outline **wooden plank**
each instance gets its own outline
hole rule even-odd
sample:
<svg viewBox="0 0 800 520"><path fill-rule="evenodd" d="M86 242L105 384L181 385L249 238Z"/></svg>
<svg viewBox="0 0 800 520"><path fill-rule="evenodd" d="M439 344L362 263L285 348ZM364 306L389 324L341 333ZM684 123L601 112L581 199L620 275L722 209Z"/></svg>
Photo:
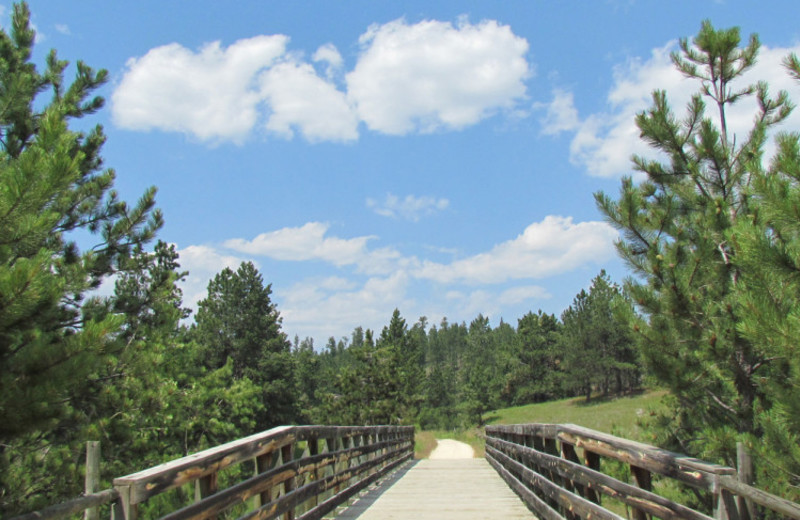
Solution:
<svg viewBox="0 0 800 520"><path fill-rule="evenodd" d="M120 495L117 489L108 489L103 491L84 496L62 503L53 505L39 511L28 513L11 518L8 520L57 520L81 513L91 507L96 507L107 504L119 499Z"/></svg>
<svg viewBox="0 0 800 520"><path fill-rule="evenodd" d="M353 450L340 450L336 452L325 452L312 457L293 460L214 494L200 501L165 516L161 520L196 520L218 515L232 507L262 493L266 490L274 488L305 474L311 474L325 467L332 467L344 456L358 457L363 453L375 453L392 443L384 442L377 445L366 446ZM357 470L363 471L375 464L379 464L394 456L399 456L403 450L402 446L387 454L386 458L378 458L363 464ZM294 491L293 487L288 490L284 489L284 495L263 503L258 509L269 509L281 498L291 495ZM342 474L335 472L327 477L318 480L327 481ZM408 445L404 448L407 456L411 455ZM320 493L330 488L325 486ZM306 490L315 488L304 486ZM348 473L347 478L351 477L353 473ZM281 509L281 514L287 512ZM299 496L295 492L293 496Z"/></svg>
<svg viewBox="0 0 800 520"><path fill-rule="evenodd" d="M150 497L218 471L229 466L279 449L295 441L295 427L286 426L276 428L247 437L156 466L140 472L114 479L114 488L130 487L130 503L134 505L142 502Z"/></svg>
<svg viewBox="0 0 800 520"><path fill-rule="evenodd" d="M637 487L643 490L650 491L652 490L652 476L650 472L635 465L630 465L630 470L633 477L634 483ZM633 520L648 520L647 511L637 507L633 510Z"/></svg>
<svg viewBox="0 0 800 520"><path fill-rule="evenodd" d="M527 506L543 520L566 520L559 512L538 496L524 484L506 469L491 455L487 455L486 459L517 495L525 502Z"/></svg>
<svg viewBox="0 0 800 520"><path fill-rule="evenodd" d="M594 503L553 483L540 474L515 461L503 453L487 445L487 453L530 489L536 489L540 491L546 496L554 500L567 512L575 514L582 518L587 518L603 520L626 520Z"/></svg>
<svg viewBox="0 0 800 520"><path fill-rule="evenodd" d="M98 490L100 482L100 461L101 457L100 450L100 441L87 441L86 446L85 490L83 495L88 496L93 494ZM84 513L84 520L99 520L99 509L96 507L89 507Z"/></svg>
<svg viewBox="0 0 800 520"><path fill-rule="evenodd" d="M559 429L558 439L592 452L627 463L632 464L652 472L667 476L701 489L712 490L715 483L715 476L735 474L735 469L703 462L697 459L654 447L604 434L572 425L567 425Z"/></svg>
<svg viewBox="0 0 800 520"><path fill-rule="evenodd" d="M393 461L398 462L398 458L405 460L412 455L408 450L400 447L356 467L335 474L292 491L265 505L259 509L242 516L239 520L263 520L275 518L282 514L284 515L292 510L298 504L302 503L315 494L322 494L325 490L333 488L357 475L364 474L367 480L370 476L368 472L370 468L381 465L385 462ZM344 491L333 497L344 501Z"/></svg>
<svg viewBox="0 0 800 520"><path fill-rule="evenodd" d="M765 507L771 510L794 520L800 520L800 505L764 491L745 484L740 483L736 478L725 476L719 478L719 484L721 488L725 489Z"/></svg>
<svg viewBox="0 0 800 520"><path fill-rule="evenodd" d="M337 507L345 502L367 487L399 466L409 461L412 457L414 453L409 452L385 466L377 472L372 474L368 474L362 479L320 504L315 508L298 518L298 520L317 520L322 518Z"/></svg>
<svg viewBox="0 0 800 520"><path fill-rule="evenodd" d="M683 519L694 520L712 520L710 517L651 492L613 478L600 472L576 463L572 462L522 446L514 445L502 440L489 438L486 442L488 446L501 452L519 457L526 466L535 466L544 470L536 472L544 475L548 473L557 474L563 478L581 483L605 495L628 504L633 507L641 509L656 517L673 520Z"/></svg>
<svg viewBox="0 0 800 520"><path fill-rule="evenodd" d="M737 477L740 482L747 485L752 485L754 479L752 459L744 443L740 441L737 444ZM752 520L756 518L756 511L752 502L744 497L740 496L737 499L737 504L742 520Z"/></svg>

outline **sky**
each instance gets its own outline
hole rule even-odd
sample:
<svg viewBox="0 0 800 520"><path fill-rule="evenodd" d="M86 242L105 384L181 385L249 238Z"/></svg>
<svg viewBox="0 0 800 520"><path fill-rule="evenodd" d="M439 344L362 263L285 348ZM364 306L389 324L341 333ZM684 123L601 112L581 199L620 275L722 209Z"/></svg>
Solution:
<svg viewBox="0 0 800 520"><path fill-rule="evenodd" d="M656 157L638 137L634 114L648 108L653 90L664 89L679 114L699 85L675 72L669 57L681 38L692 38L707 18L718 28L740 27L744 41L756 32L763 43L759 61L745 81L765 80L800 101L800 90L780 64L789 52L800 52L799 8L795 0L764 3L748 1L413 1L185 1L31 0L32 20L38 34L34 60L41 65L52 47L63 59L109 70L110 81L98 91L108 101L104 109L80 124L102 124L108 137L102 156L117 173L116 190L131 203L153 184L166 221L158 238L175 245L189 277L182 286L185 304L194 308L205 295L208 282L221 269L252 260L268 283L288 337L313 338L319 348L331 337L347 337L358 325L379 332L397 308L410 325L424 315L429 324L469 322L479 314L514 325L528 311L560 314L603 268L618 283L630 274L613 249L619 234L604 221L593 200L596 192L618 195L622 177L635 175L629 158L634 154ZM742 135L754 116L755 104L745 99L730 112L730 128ZM800 112L787 121L782 130L800 130ZM0 10L2 27L9 27L10 3Z"/></svg>

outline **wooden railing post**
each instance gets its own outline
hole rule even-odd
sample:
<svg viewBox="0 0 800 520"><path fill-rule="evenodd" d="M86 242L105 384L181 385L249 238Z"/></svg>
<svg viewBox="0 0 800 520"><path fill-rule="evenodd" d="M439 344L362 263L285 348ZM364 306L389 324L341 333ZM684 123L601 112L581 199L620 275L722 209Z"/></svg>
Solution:
<svg viewBox="0 0 800 520"><path fill-rule="evenodd" d="M203 499L216 493L218 486L218 482L217 473L215 472L195 480L195 502L199 502ZM214 520L216 517L212 515L211 519Z"/></svg>
<svg viewBox="0 0 800 520"><path fill-rule="evenodd" d="M644 469L634 465L630 465L630 469L633 479L635 485L641 489L648 491L652 491L652 477L650 472ZM648 520L648 515L642 510L635 508L633 510L633 520Z"/></svg>
<svg viewBox="0 0 800 520"><path fill-rule="evenodd" d="M100 441L87 441L86 446L85 488L85 495L89 495L95 493L98 489L100 481ZM86 510L84 516L84 520L99 520L99 508L94 507Z"/></svg>
<svg viewBox="0 0 800 520"><path fill-rule="evenodd" d="M291 442L281 448L281 463L286 464L294 459L294 451L295 443ZM284 496L294 490L296 477L292 477L284 480ZM284 515L284 520L294 520L294 509L290 508Z"/></svg>
<svg viewBox="0 0 800 520"><path fill-rule="evenodd" d="M586 466L595 471L600 471L600 456L593 452L586 450L584 452L584 462ZM594 489L587 486L585 489L585 498L597 504L601 504L601 495Z"/></svg>
<svg viewBox="0 0 800 520"><path fill-rule="evenodd" d="M743 442L737 442L737 477L740 482L747 485L753 485L753 468L751 456ZM739 513L742 520L751 520L756 518L754 504L740 495L737 499Z"/></svg>
<svg viewBox="0 0 800 520"><path fill-rule="evenodd" d="M255 462L254 477L272 468L274 456L272 452L270 452L255 458ZM272 493L271 489L267 489L254 497L253 500L254 509L257 509L263 505L268 504L272 499Z"/></svg>
<svg viewBox="0 0 800 520"><path fill-rule="evenodd" d="M319 442L316 436L312 436L307 440L309 456L315 456L319 454ZM314 482L319 481L320 477L320 472L319 468L315 468L311 475ZM315 495L311 498L310 503L311 507L316 507L318 504L318 497L319 496Z"/></svg>

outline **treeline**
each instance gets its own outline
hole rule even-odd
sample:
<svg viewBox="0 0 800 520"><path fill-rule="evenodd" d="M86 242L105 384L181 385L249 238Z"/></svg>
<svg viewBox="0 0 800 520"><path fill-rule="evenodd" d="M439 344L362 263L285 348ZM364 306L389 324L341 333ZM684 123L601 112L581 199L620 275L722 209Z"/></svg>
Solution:
<svg viewBox="0 0 800 520"><path fill-rule="evenodd" d="M430 325L424 316L410 326L396 309L388 323L377 336L372 331L357 327L349 338L330 339L325 347L317 352L311 339L294 340L293 351L301 381L300 397L310 421L334 424L418 424L425 429L448 429L482 425L487 412L493 409L579 395L591 399L593 393L619 394L639 388L641 377L639 358L632 345L629 319L632 308L604 272L592 281L589 291L582 291L560 318L541 311L524 315L515 326L502 322L492 329L488 317L480 315L469 323L449 323L446 318L437 325Z"/></svg>
<svg viewBox="0 0 800 520"><path fill-rule="evenodd" d="M74 82L64 82L65 63L52 52L42 73L30 61L35 36L26 4L15 5L10 33L0 30L0 234L0 517L39 508L80 494L84 441L101 440L105 480L273 426L296 422L351 424L401 423L446 429L482 423L493 408L569 396L627 392L640 386L643 371L669 390L666 412L652 416L647 425L654 443L707 460L735 465L736 442L744 442L755 455L757 484L787 497L800 497L800 224L800 134L774 132L794 109L785 92L771 95L765 83L732 87L756 62L759 44L755 36L742 48L738 29L717 31L708 23L672 57L677 69L701 85L681 119L672 112L664 92L654 92L652 108L636 116L641 135L660 155L662 161L639 157L633 163L644 180L624 179L618 200L598 193L598 207L620 231L619 251L633 273L622 290L601 272L559 317L538 312L495 327L482 315L465 324L406 322L398 309L380 332L356 328L351 335L317 349L309 339L290 341L281 329L280 313L271 299L271 287L250 262L221 272L212 280L190 327L178 283L186 277L173 246L160 242L150 247L162 222L151 187L134 206L121 201L113 189L115 173L104 166L100 151L105 139L101 128L73 131L69 125L103 107L103 100L92 95L108 76L79 62ZM737 138L726 123L730 106L751 97L757 102L751 129ZM789 74L800 81L800 60L791 55L785 60ZM100 298L95 290L114 279L113 295ZM163 504L155 499L145 513L155 516ZM766 145L774 145L774 158L764 163ZM82 251L76 237L94 245Z"/></svg>

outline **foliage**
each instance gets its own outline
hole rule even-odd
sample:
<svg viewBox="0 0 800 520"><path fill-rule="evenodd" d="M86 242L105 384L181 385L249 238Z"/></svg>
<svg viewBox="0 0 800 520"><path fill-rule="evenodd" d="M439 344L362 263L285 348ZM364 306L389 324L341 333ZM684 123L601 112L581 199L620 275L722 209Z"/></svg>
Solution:
<svg viewBox="0 0 800 520"><path fill-rule="evenodd" d="M243 262L235 273L229 268L224 269L209 282L207 297L198 303L198 310L192 335L202 351L205 366L212 370L219 369L231 361L233 371L232 375L235 380L247 379L261 389L261 400L264 410L256 419L256 426L261 429L293 422L297 416L294 371L294 361L291 354L289 341L280 329L281 318L270 298L271 285L264 285L262 276L251 262Z"/></svg>
<svg viewBox="0 0 800 520"><path fill-rule="evenodd" d="M736 440L742 440L761 451L761 484L774 485L777 473L769 465L784 465L783 479L797 471L798 461L780 447L797 440L797 395L795 331L791 327L791 313L797 293L792 255L797 217L790 202L795 183L797 135L777 137L778 155L766 169L762 161L770 130L786 118L792 108L784 92L772 98L765 83L737 87L740 76L755 64L760 43L754 35L742 48L738 29L716 30L706 21L693 41L681 40L681 52L673 55L673 63L685 76L701 84L681 120L674 115L663 92L654 92L652 108L636 117L642 138L666 159L660 161L636 157L633 164L646 178L638 184L625 178L618 201L598 193L598 206L624 235L617 248L635 274L625 287L643 315L636 325L639 345L651 373L672 392L671 410L656 422L659 442L678 451L733 465ZM728 128L728 108L747 97L755 97L759 106L747 135L733 135ZM771 436L770 430L778 436L770 442L755 442Z"/></svg>
<svg viewBox="0 0 800 520"><path fill-rule="evenodd" d="M115 175L112 169L104 169L100 151L105 138L99 125L86 134L68 129L71 121L96 112L104 102L91 94L108 79L105 71L96 72L79 61L74 82L65 86L63 77L67 64L50 51L45 72L40 73L30 61L34 37L27 6L21 3L14 8L11 33L0 31L0 104L5 108L0 116L0 318L0 444L29 432L54 425L56 420L71 413L65 397L91 373L116 346L114 339L122 321L111 313L101 318L80 312L86 295L112 274L127 269L126 259L152 238L161 223L161 214L153 209L155 189L150 188L133 208L118 199L112 188ZM98 244L81 253L75 239L78 232L87 234ZM50 91L50 100L42 99L45 91Z"/></svg>
<svg viewBox="0 0 800 520"><path fill-rule="evenodd" d="M638 357L632 345L628 320L631 314L630 303L623 298L618 287L612 284L605 271L593 279L588 294L584 289L576 296L572 305L562 313L561 350L564 357L563 371L570 376L562 382L566 387L583 394L589 402L595 389L600 389L603 395L608 395L613 387L617 394L637 389L640 381Z"/></svg>

